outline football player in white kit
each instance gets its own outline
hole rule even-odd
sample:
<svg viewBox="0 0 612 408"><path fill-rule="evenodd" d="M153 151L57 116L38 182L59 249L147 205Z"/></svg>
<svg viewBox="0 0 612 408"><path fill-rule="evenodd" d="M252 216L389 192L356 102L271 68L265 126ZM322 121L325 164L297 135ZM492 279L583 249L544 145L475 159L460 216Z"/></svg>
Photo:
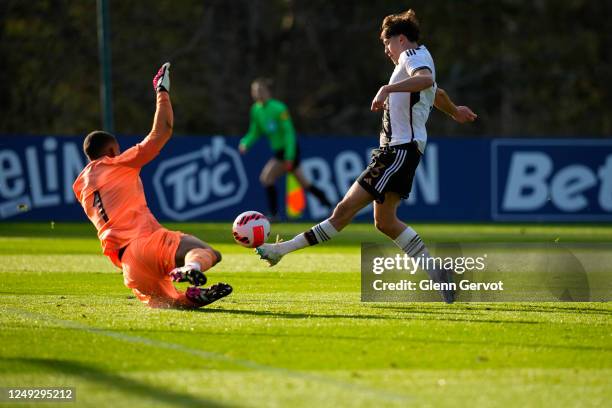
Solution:
<svg viewBox="0 0 612 408"><path fill-rule="evenodd" d="M274 244L264 244L256 249L257 253L271 265L275 265L287 253L331 239L348 224L361 209L374 200L374 218L376 228L390 238L411 257L430 257L428 250L416 231L399 220L396 213L401 200L407 198L410 192L415 172L426 146L427 134L425 125L433 105L460 123L471 122L477 117L467 106L455 106L443 90L436 87L434 62L426 47L419 44L419 25L414 11L409 10L404 13L389 15L382 21L381 36L386 54L396 66L388 84L381 87L372 102L371 109L375 111L383 110L383 121L380 136L380 147L372 152L372 160L336 207L331 217L287 241ZM437 282L447 282L451 279L450 272L433 268L426 269L431 279ZM449 303L454 302L454 292L442 291L443 300Z"/></svg>

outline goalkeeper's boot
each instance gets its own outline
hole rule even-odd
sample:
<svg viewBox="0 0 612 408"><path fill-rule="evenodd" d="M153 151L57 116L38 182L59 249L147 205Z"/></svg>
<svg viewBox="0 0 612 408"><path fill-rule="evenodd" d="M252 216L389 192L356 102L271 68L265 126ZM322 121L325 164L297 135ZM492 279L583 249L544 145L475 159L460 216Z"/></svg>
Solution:
<svg viewBox="0 0 612 408"><path fill-rule="evenodd" d="M281 260L284 255L279 252L275 244L264 244L256 248L256 252L260 257L262 259L268 262L270 266L274 266Z"/></svg>
<svg viewBox="0 0 612 408"><path fill-rule="evenodd" d="M199 306L205 306L231 294L233 289L229 284L219 282L209 288L201 288L193 286L188 287L185 293L186 297L191 301Z"/></svg>
<svg viewBox="0 0 612 408"><path fill-rule="evenodd" d="M198 286L204 285L208 280L202 271L195 269L188 265L173 269L170 273L171 278L173 282L188 282L193 285Z"/></svg>

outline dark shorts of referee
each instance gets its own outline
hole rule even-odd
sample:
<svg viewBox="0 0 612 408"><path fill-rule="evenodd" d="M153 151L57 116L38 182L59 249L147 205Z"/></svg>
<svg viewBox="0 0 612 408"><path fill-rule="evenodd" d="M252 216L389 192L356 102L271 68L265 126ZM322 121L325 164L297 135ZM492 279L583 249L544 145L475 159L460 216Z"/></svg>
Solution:
<svg viewBox="0 0 612 408"><path fill-rule="evenodd" d="M402 199L408 198L412 186L415 173L421 158L421 154L415 141L410 143L393 146L384 146L373 150L370 163L357 180L360 185L374 197L376 202L382 204L384 201L386 192L394 192L399 194Z"/></svg>
<svg viewBox="0 0 612 408"><path fill-rule="evenodd" d="M296 151L294 160L292 161L292 165L293 169L295 169L299 167L301 161L300 156L300 152L299 145L296 146ZM285 149L281 149L273 152L274 158L284 162L285 160Z"/></svg>

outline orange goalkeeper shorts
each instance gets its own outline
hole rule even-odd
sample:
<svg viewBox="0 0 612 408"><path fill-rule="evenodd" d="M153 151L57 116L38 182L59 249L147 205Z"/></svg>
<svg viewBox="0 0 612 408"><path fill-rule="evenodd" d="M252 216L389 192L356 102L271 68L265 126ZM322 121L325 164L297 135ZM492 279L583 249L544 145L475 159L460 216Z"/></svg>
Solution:
<svg viewBox="0 0 612 408"><path fill-rule="evenodd" d="M162 227L150 235L133 241L126 248L121 259L125 286L132 289L133 293L137 296L139 300L151 307L182 307L193 308L198 306L187 299L184 293L175 288L168 272L175 268L175 255L181 239L184 234L180 232L170 231Z"/></svg>

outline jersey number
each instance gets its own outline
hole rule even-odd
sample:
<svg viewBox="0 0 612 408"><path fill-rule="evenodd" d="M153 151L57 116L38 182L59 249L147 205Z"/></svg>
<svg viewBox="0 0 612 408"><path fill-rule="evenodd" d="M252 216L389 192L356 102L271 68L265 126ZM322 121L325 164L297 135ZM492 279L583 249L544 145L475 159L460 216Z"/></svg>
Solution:
<svg viewBox="0 0 612 408"><path fill-rule="evenodd" d="M99 191L95 191L94 194L94 198L93 203L94 207L96 207L100 216L105 222L109 222L109 218L105 211Z"/></svg>

